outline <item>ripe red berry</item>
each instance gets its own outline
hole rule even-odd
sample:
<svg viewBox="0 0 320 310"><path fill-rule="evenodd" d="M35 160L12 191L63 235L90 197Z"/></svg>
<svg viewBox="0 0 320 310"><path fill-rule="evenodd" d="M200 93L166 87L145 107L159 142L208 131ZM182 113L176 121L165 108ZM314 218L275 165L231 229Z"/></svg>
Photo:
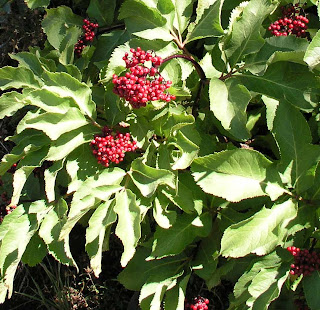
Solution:
<svg viewBox="0 0 320 310"><path fill-rule="evenodd" d="M172 82L170 81L165 81L158 71L158 66L160 66L162 62L161 57L154 55L150 52L146 52L139 47L136 49L131 48L130 51L132 55L129 58L129 53L125 53L123 59L126 65L127 71L124 76L113 75L113 79L112 81L114 85L113 92L123 98L130 103L133 108L137 108L144 107L148 101L153 101L160 100L168 102L175 99L175 96L164 92L171 86ZM146 66L145 62L151 62L151 67Z"/></svg>
<svg viewBox="0 0 320 310"><path fill-rule="evenodd" d="M117 164L123 161L126 152L134 152L137 148L136 141L132 141L130 133L123 134L121 133L112 134L111 128L104 127L101 135L96 135L91 142L91 146L93 154L97 159L99 163L105 166L105 167L109 167L110 162Z"/></svg>
<svg viewBox="0 0 320 310"><path fill-rule="evenodd" d="M185 310L208 310L209 299L199 296L196 297L192 299L194 300L191 302L186 302L185 306Z"/></svg>
<svg viewBox="0 0 320 310"><path fill-rule="evenodd" d="M82 36L75 45L74 50L75 54L78 56L80 56L83 50L86 46L85 43L92 42L95 36L95 29L98 28L99 25L97 23L93 23L91 22L87 19L83 19L83 24L82 28L84 31L83 35Z"/></svg>

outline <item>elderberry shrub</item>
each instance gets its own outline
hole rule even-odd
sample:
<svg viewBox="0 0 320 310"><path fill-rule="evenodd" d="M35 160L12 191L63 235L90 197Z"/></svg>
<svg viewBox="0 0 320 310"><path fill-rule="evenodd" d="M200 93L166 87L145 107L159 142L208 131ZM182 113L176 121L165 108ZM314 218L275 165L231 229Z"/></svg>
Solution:
<svg viewBox="0 0 320 310"><path fill-rule="evenodd" d="M79 56L80 56L83 50L86 46L85 44L92 42L95 36L95 29L96 29L100 26L96 23L93 23L88 20L89 19L84 19L82 28L84 32L84 33L75 45L74 50L76 55Z"/></svg>
<svg viewBox="0 0 320 310"><path fill-rule="evenodd" d="M209 299L199 296L196 297L189 303L187 302L185 306L185 310L208 310Z"/></svg>
<svg viewBox="0 0 320 310"><path fill-rule="evenodd" d="M130 133L126 133L124 134L120 133L112 134L112 130L108 127L104 127L101 135L96 135L91 142L92 151L94 156L97 158L98 162L106 167L109 167L110 161L118 165L124 158L126 152L134 152L137 148L136 141L132 141Z"/></svg>
<svg viewBox="0 0 320 310"><path fill-rule="evenodd" d="M314 270L320 270L320 258L317 252L310 252L306 249L302 250L299 248L292 246L293 247L288 247L287 249L294 257L294 264L291 264L290 268L291 266L290 274L299 276L302 275L306 276L311 274Z"/></svg>
<svg viewBox="0 0 320 310"><path fill-rule="evenodd" d="M137 108L144 107L148 101L154 101L159 100L168 102L175 99L176 97L165 92L171 86L172 82L170 81L165 81L159 72L158 67L162 64L163 60L159 56L153 55L153 53L144 51L139 47L136 49L130 49L131 57L127 52L123 58L126 64L127 71L124 76L117 77L114 73L112 81L114 85L113 92L130 103L133 108ZM149 66L145 65L149 63Z"/></svg>
<svg viewBox="0 0 320 310"><path fill-rule="evenodd" d="M289 6L281 7L282 13L282 17L270 25L267 29L275 36L283 36L294 35L298 37L306 37L307 24L309 23L308 18L302 15L302 8L295 5L290 4Z"/></svg>

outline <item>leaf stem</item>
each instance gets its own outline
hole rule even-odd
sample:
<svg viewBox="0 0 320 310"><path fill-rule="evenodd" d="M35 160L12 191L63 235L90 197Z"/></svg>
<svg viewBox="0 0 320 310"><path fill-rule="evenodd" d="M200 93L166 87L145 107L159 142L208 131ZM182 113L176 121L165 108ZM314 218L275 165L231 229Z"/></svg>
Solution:
<svg viewBox="0 0 320 310"><path fill-rule="evenodd" d="M100 35L104 33L107 33L113 30L121 29L125 29L125 24L120 24L112 26L99 27L97 31L96 35Z"/></svg>

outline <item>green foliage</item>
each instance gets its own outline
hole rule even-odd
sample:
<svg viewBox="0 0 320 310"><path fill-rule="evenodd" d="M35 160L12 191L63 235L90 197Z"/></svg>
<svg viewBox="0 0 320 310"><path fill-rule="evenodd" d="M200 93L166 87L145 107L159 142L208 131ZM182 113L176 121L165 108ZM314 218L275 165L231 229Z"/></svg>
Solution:
<svg viewBox="0 0 320 310"><path fill-rule="evenodd" d="M212 289L225 279L234 285L233 293L229 296L229 309L280 309L280 300L293 293L285 288L303 287L306 301L311 309L318 309L319 299L313 290L319 286L319 270L296 280L289 272L292 259L284 248L292 245L319 251L320 151L319 17L309 8L310 34L307 38L287 37L270 37L267 27L280 15L280 7L289 2L256 0L246 2L234 1L125 0L119 5L115 0L91 1L86 11L91 20L99 23L98 32L79 57L74 55L74 47L81 35L82 18L65 6L47 9L42 25L47 37L45 47L10 55L19 65L0 68L0 119L13 116L20 118L14 135L7 138L15 144L10 153L2 157L0 173L4 177L13 172L11 206L18 206L0 223L0 302L12 296L15 272L20 261L33 266L49 254L61 263L78 268L70 248L70 234L77 224L86 227L84 239L92 270L97 277L103 272L101 262L104 252L109 250L109 237L115 234L124 247L120 264L124 267L117 279L129 290L140 291L139 300L141 309L183 310L189 282L197 275ZM123 75L126 70L124 55L137 46L165 59L159 67L162 77L173 82L168 91L177 98L169 102L153 101L137 110L113 92L112 75ZM139 147L135 153L128 153L118 167L113 163L107 168L99 164L89 145L95 135L100 135L104 126L123 133L129 132ZM48 6L47 1L27 1L30 8Z"/></svg>

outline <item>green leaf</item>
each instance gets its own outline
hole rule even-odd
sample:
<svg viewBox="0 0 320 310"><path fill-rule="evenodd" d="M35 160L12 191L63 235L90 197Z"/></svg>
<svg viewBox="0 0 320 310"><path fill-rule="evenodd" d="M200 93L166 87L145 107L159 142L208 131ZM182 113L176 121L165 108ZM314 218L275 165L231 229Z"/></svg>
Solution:
<svg viewBox="0 0 320 310"><path fill-rule="evenodd" d="M48 202L53 202L55 199L55 184L58 173L64 166L64 158L63 160L57 161L53 163L53 165L46 169L45 168L44 174L45 188L46 196L48 200Z"/></svg>
<svg viewBox="0 0 320 310"><path fill-rule="evenodd" d="M197 9L197 17L194 23L191 23L188 29L188 34L186 38L186 43L196 40L208 37L221 36L224 32L221 26L220 16L222 7L223 1L219 0L214 0L212 1L199 1Z"/></svg>
<svg viewBox="0 0 320 310"><path fill-rule="evenodd" d="M157 310L161 308L161 302L167 289L171 287L177 283L176 279L183 274L183 271L177 270L175 274L168 277L163 277L163 275L158 274L154 274L149 277L142 287L141 292L139 298L140 306L142 310Z"/></svg>
<svg viewBox="0 0 320 310"><path fill-rule="evenodd" d="M25 0L25 2L30 9L34 9L40 7L46 7L50 4L50 0Z"/></svg>
<svg viewBox="0 0 320 310"><path fill-rule="evenodd" d="M320 31L318 31L312 40L308 47L304 57L304 61L308 64L311 69L313 69L318 65L320 64Z"/></svg>
<svg viewBox="0 0 320 310"><path fill-rule="evenodd" d="M59 50L60 54L59 60L61 64L66 65L73 63L74 59L74 46L77 42L82 32L82 28L80 30L78 26L73 26L66 30L65 36L61 42L59 46Z"/></svg>
<svg viewBox="0 0 320 310"><path fill-rule="evenodd" d="M280 204L276 204L270 209L263 208L252 216L251 217L240 222L232 225L225 230L221 242L221 255L228 257L242 257L252 253L259 255L264 255L270 253L277 245L281 245L286 234L286 227L290 221L297 216L297 205L293 201L289 200Z"/></svg>
<svg viewBox="0 0 320 310"><path fill-rule="evenodd" d="M11 137L11 139L16 145L9 154L5 155L2 159L0 167L0 175L2 175L11 168L12 165L17 162L22 158L29 154L38 150L45 145L50 145L50 139L42 133L40 133L37 131L27 130L16 136Z"/></svg>
<svg viewBox="0 0 320 310"><path fill-rule="evenodd" d="M69 154L75 149L82 144L90 142L97 131L95 127L90 124L72 131L64 134L60 136L57 140L53 141L51 145L48 153L47 160L53 160L51 161L61 160Z"/></svg>
<svg viewBox="0 0 320 310"><path fill-rule="evenodd" d="M13 92L8 92L3 94L0 98L0 119L2 119L6 116L11 116L17 112L20 109L25 106L25 99L26 95L24 94L19 93L15 91L11 91Z"/></svg>
<svg viewBox="0 0 320 310"><path fill-rule="evenodd" d="M33 116L32 114L28 113L26 117L21 121L17 127L17 134L28 128L33 128L42 131L53 140L57 140L61 135L88 124L88 122L81 112L76 108L70 108L65 114L61 114L48 112Z"/></svg>
<svg viewBox="0 0 320 310"><path fill-rule="evenodd" d="M38 234L34 234L30 240L22 257L22 261L32 267L35 266L41 262L45 256L46 256L47 252L46 246Z"/></svg>
<svg viewBox="0 0 320 310"><path fill-rule="evenodd" d="M46 85L42 88L54 93L63 98L72 98L78 106L82 112L90 117L92 117L95 112L95 105L91 97L91 90L88 85L79 81L75 78L68 74L64 72L57 72L55 73L47 72L43 75Z"/></svg>
<svg viewBox="0 0 320 310"><path fill-rule="evenodd" d="M121 258L121 264L123 267L127 265L130 260L131 260L135 253L138 242L141 236L141 229L140 225L141 221L141 210L139 205L136 200L136 196L130 190L126 190L120 192L116 194L116 204L114 210L118 216L118 222L115 230L116 234L121 240L124 247L124 251Z"/></svg>
<svg viewBox="0 0 320 310"><path fill-rule="evenodd" d="M49 211L44 201L37 201L25 208L25 212L18 217L16 217L14 222L12 222L10 226L7 226L7 230L2 240L0 247L0 279L2 288L5 287L5 290L0 293L0 303L3 303L8 290L8 298L11 297L13 290L13 281L16 270L24 252L30 240L37 230L46 212ZM32 208L34 208L38 211L36 213L32 212ZM12 217L11 220L15 218Z"/></svg>
<svg viewBox="0 0 320 310"><path fill-rule="evenodd" d="M166 27L166 20L157 9L151 7L141 1L137 0L127 0L121 7L118 19L125 19L126 27L133 34L139 37L150 40L160 39L166 41L171 41L173 38L169 31Z"/></svg>
<svg viewBox="0 0 320 310"><path fill-rule="evenodd" d="M146 260L150 253L150 250L146 248L138 248L134 256L130 261L124 270L119 274L118 279L120 283L130 290L139 291L147 280L154 275L161 275L164 279L176 274L186 257L182 255L170 257L154 260Z"/></svg>
<svg viewBox="0 0 320 310"><path fill-rule="evenodd" d="M184 31L187 27L189 23L190 19L192 15L193 7L194 0L186 0L182 1L176 0L171 0L174 5L175 13L175 17L173 22L173 26L177 29L180 34L182 35Z"/></svg>
<svg viewBox="0 0 320 310"><path fill-rule="evenodd" d="M187 285L190 277L190 273L179 278L178 282L174 287L167 290L166 292L164 304L164 309L167 310L184 310L185 308L186 293Z"/></svg>
<svg viewBox="0 0 320 310"><path fill-rule="evenodd" d="M0 90L4 90L12 88L20 88L24 87L35 88L37 89L41 87L41 83L35 77L32 71L26 68L20 67L13 67L8 66L0 68Z"/></svg>
<svg viewBox="0 0 320 310"><path fill-rule="evenodd" d="M170 228L175 221L176 221L177 213L174 211L170 211L166 209L169 205L169 201L162 196L158 196L160 197L155 197L153 205L153 216L157 224L162 228L166 229Z"/></svg>
<svg viewBox="0 0 320 310"><path fill-rule="evenodd" d="M320 272L316 269L312 274L306 277L304 277L303 282L303 289L304 293L307 303L311 310L317 310L319 309L320 301L320 297L318 294L314 294L320 289Z"/></svg>
<svg viewBox="0 0 320 310"><path fill-rule="evenodd" d="M185 126L176 133L175 137L175 141L171 143L179 149L180 154L177 158L172 166L173 170L181 169L185 169L191 165L192 161L196 158L199 151L199 147L201 139L200 136L193 126Z"/></svg>
<svg viewBox="0 0 320 310"><path fill-rule="evenodd" d="M247 118L246 109L251 97L250 93L245 86L240 84L234 79L228 79L225 83L217 78L210 79L209 89L210 109L221 123L225 130L229 131L235 138L242 140L246 140L250 138L250 134L246 128Z"/></svg>
<svg viewBox="0 0 320 310"><path fill-rule="evenodd" d="M290 61L299 63L304 65L303 57L309 45L307 39L299 38L294 36L280 37L273 36L265 39L265 43L258 53L249 55L246 59L246 67L252 74L261 75L265 72L269 65L275 62L280 61Z"/></svg>
<svg viewBox="0 0 320 310"><path fill-rule="evenodd" d="M19 163L19 167L14 174L13 181L13 192L11 200L11 205L17 205L21 197L21 193L24 186L29 176L36 167L40 167L46 158L46 156L48 153L48 146L45 146L34 152L33 151L31 156L27 156L21 159Z"/></svg>
<svg viewBox="0 0 320 310"><path fill-rule="evenodd" d="M117 220L117 216L113 209L114 207L114 200L103 203L94 211L88 223L89 227L86 229L86 244L85 248L90 258L90 265L96 277L98 277L101 272L101 263L103 247L104 243L104 239L109 237L107 233L111 225Z"/></svg>
<svg viewBox="0 0 320 310"><path fill-rule="evenodd" d="M297 107L306 111L312 111L317 102L316 95L319 94L319 80L309 70L307 66L288 62L277 62L277 63L270 65L263 76L258 76L248 73L244 73L240 75L236 75L235 78L239 79L246 87L250 91L256 92L278 100L283 100L289 102Z"/></svg>
<svg viewBox="0 0 320 310"><path fill-rule="evenodd" d="M264 40L261 36L260 32L262 23L264 20L274 8L273 1L267 0L253 0L248 2L248 3L243 10L242 14L232 23L232 31L226 39L224 45L224 50L232 68L240 61L242 57L248 54L255 53L262 47Z"/></svg>
<svg viewBox="0 0 320 310"><path fill-rule="evenodd" d="M312 140L309 127L303 115L293 106L285 102L280 102L277 108L273 124L273 133L279 147L281 155L281 160L279 164L280 173L283 173L285 182L296 189L297 193L301 193L312 185L313 181L313 176L307 171L320 159L320 147L315 145L310 144Z"/></svg>
<svg viewBox="0 0 320 310"><path fill-rule="evenodd" d="M168 256L180 254L186 247L188 245L194 241L197 236L206 237L209 233L211 229L211 225L212 217L207 213L203 213L202 215L198 216L186 214L180 214L175 222L170 229L157 228L157 229L154 235L154 240L153 244L152 251L150 258L160 258Z"/></svg>
<svg viewBox="0 0 320 310"><path fill-rule="evenodd" d="M26 104L28 104L36 106L47 112L58 113L63 114L67 113L70 107L77 107L76 103L71 98L61 97L57 94L45 89L37 90L28 93L25 99Z"/></svg>
<svg viewBox="0 0 320 310"><path fill-rule="evenodd" d="M59 6L59 7L46 10L47 14L44 19L42 23L43 29L47 36L49 42L55 49L60 50L60 46L65 37L68 30L69 29L74 26L81 28L82 22L82 18L74 14L70 8L66 6Z"/></svg>
<svg viewBox="0 0 320 310"><path fill-rule="evenodd" d="M249 149L237 149L233 150L224 151L195 159L191 167L195 179L197 183L205 192L228 200L234 202L253 197L269 195L272 200L276 199L286 191L282 186L279 175L271 161L270 161L260 153Z"/></svg>
<svg viewBox="0 0 320 310"><path fill-rule="evenodd" d="M97 22L99 25L99 27L109 25L111 25L113 21L114 17L114 13L116 5L116 0L104 0L100 1L96 0L91 0L89 6L87 10L87 12L90 18L94 18Z"/></svg>
<svg viewBox="0 0 320 310"><path fill-rule="evenodd" d="M49 252L52 256L60 262L66 265L71 266L75 266L77 269L77 266L71 254L69 246L69 234L63 240L59 240L59 237L61 230L67 219L66 215L68 210L68 205L64 199L60 198L58 201L53 204L53 207L45 217L43 221L39 230L39 234L46 244Z"/></svg>
<svg viewBox="0 0 320 310"><path fill-rule="evenodd" d="M114 49L118 46L128 41L130 37L127 31L128 30L116 30L109 33L105 33L100 35L98 40L97 45L91 60L93 61L96 66L100 69L105 65L107 65L107 61L108 61Z"/></svg>
<svg viewBox="0 0 320 310"><path fill-rule="evenodd" d="M143 196L148 197L152 196L155 192L158 186L162 184L167 185L172 188L175 188L175 175L169 170L153 168L144 164L142 158L137 158L132 162L131 166L131 170L129 173L130 176L135 185L139 188L140 191Z"/></svg>
<svg viewBox="0 0 320 310"><path fill-rule="evenodd" d="M43 66L39 58L36 54L28 52L20 52L16 54L10 54L10 58L11 58L19 62L19 67L23 67L31 70L36 76L40 77L43 72L44 71Z"/></svg>

